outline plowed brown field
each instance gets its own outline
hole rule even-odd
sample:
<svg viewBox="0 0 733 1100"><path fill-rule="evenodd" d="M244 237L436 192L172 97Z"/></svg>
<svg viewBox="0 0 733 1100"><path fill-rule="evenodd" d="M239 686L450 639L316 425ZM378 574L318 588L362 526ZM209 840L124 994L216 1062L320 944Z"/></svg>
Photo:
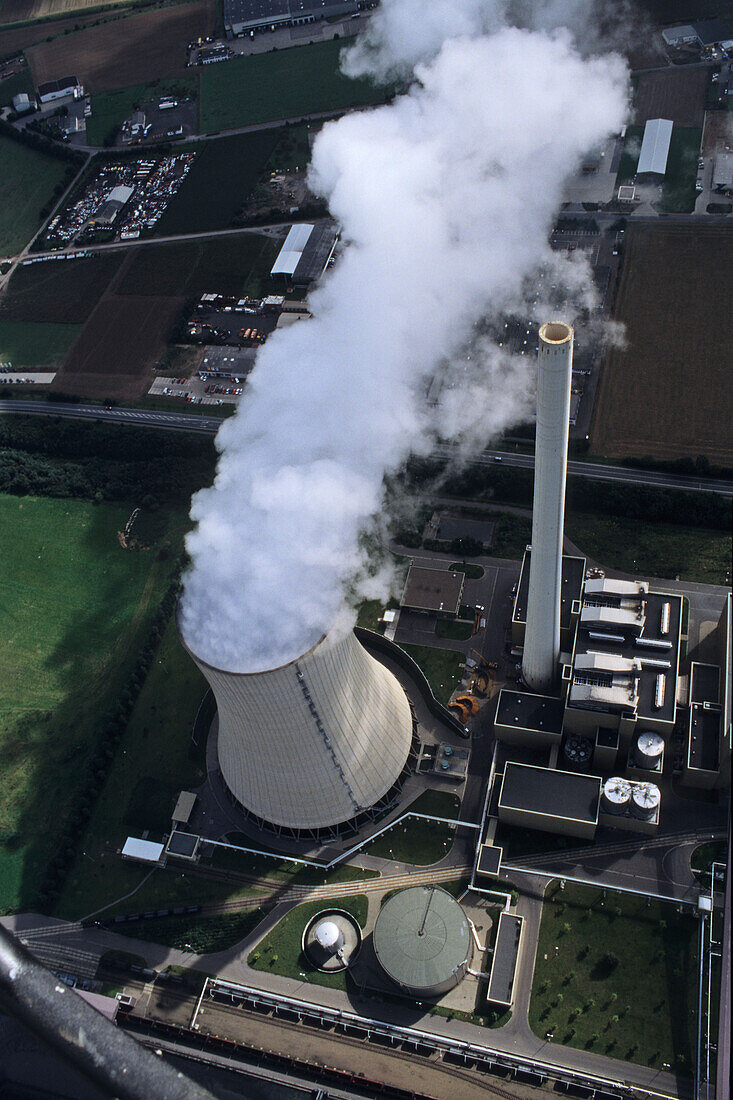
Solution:
<svg viewBox="0 0 733 1100"><path fill-rule="evenodd" d="M107 91L120 87L179 76L186 72L187 46L190 41L213 33L216 19L216 0L197 0L197 2L135 15L35 45L26 52L36 84L74 73L89 92Z"/></svg>
<svg viewBox="0 0 733 1100"><path fill-rule="evenodd" d="M733 280L729 279L730 257L733 252L733 227L718 225L703 227L690 225L628 226L627 247L614 317L626 327L626 348L610 350L604 364L594 415L591 442L592 453L609 457L650 456L661 459L704 456L717 465L733 466L733 438L730 430L733 387L730 352L733 345Z"/></svg>

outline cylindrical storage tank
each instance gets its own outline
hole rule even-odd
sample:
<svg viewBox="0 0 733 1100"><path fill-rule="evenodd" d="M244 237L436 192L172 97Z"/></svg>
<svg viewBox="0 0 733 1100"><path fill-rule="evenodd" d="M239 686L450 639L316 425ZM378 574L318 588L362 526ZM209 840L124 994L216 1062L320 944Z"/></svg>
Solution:
<svg viewBox="0 0 733 1100"><path fill-rule="evenodd" d="M472 938L467 918L460 904L447 892L435 886L417 886L400 891L389 898L380 911L373 933L373 944L376 957L387 976L403 991L417 997L437 997L452 988L464 977L472 956Z"/></svg>
<svg viewBox="0 0 733 1100"><path fill-rule="evenodd" d="M605 781L602 792L601 805L604 812L617 816L623 816L630 808L632 793L631 784L626 780L620 777L612 777Z"/></svg>
<svg viewBox="0 0 733 1100"><path fill-rule="evenodd" d="M343 947L344 937L342 932L334 921L330 920L323 920L316 928L314 934L315 941L322 950L331 953L335 953Z"/></svg>
<svg viewBox="0 0 733 1100"><path fill-rule="evenodd" d="M550 690L556 681L560 649L562 555L567 458L572 372L573 328L564 322L550 322L542 325L539 332L539 357L537 391L537 413L531 555L526 627L522 663L523 678L530 687L538 691Z"/></svg>
<svg viewBox="0 0 733 1100"><path fill-rule="evenodd" d="M659 788L653 783L639 783L634 785L632 794L631 809L633 816L641 820L651 820L658 811L661 803L661 796Z"/></svg>
<svg viewBox="0 0 733 1100"><path fill-rule="evenodd" d="M634 747L634 761L639 768L650 769L658 768L664 752L664 741L660 734L653 731L644 731L639 734Z"/></svg>
<svg viewBox="0 0 733 1100"><path fill-rule="evenodd" d="M237 673L213 667L197 656L182 637L183 644L209 683L216 700L218 715L218 759L223 779L235 800L262 825L295 832L331 829L349 824L380 801L392 789L404 770L412 743L413 722L409 701L395 676L368 653L351 630L334 638L325 635L301 657L282 666L261 672Z"/></svg>

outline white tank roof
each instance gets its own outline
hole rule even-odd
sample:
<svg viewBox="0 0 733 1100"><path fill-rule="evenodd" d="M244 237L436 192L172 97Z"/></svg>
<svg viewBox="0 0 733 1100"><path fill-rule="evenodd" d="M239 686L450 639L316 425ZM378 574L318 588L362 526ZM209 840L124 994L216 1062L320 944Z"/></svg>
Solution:
<svg viewBox="0 0 733 1100"><path fill-rule="evenodd" d="M661 804L661 795L659 789L655 784L649 783L640 783L634 785L632 793L632 800L636 806L646 811L651 811Z"/></svg>
<svg viewBox="0 0 733 1100"><path fill-rule="evenodd" d="M605 781L603 788L603 795L609 802L618 805L625 805L631 799L631 785L628 781L621 777L612 777Z"/></svg>
<svg viewBox="0 0 733 1100"><path fill-rule="evenodd" d="M232 794L250 812L272 824L294 829L321 829L347 821L379 801L397 780L406 762L412 740L412 716L407 698L395 675L365 651L352 630L333 641L326 636L300 658L278 668L258 673L235 673L214 669L188 650L209 683L218 705L218 756L222 774Z"/></svg>
<svg viewBox="0 0 733 1100"><path fill-rule="evenodd" d="M646 756L660 756L664 750L664 739L657 733L653 731L645 731L640 733L637 739L637 744L641 752Z"/></svg>
<svg viewBox="0 0 733 1100"><path fill-rule="evenodd" d="M341 933L337 925L331 921L325 920L317 926L314 935L319 946L324 949L335 949L339 944L341 938Z"/></svg>

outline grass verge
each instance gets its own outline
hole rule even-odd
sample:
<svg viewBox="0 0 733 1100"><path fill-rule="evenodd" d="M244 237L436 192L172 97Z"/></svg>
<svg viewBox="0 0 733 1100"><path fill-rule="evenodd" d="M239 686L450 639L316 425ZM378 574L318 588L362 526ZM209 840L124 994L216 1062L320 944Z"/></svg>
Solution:
<svg viewBox="0 0 733 1100"><path fill-rule="evenodd" d="M465 659L463 654L457 653L451 651L407 643L400 643L400 647L416 662L427 679L434 695L439 702L446 705L462 676L462 665Z"/></svg>
<svg viewBox="0 0 733 1100"><path fill-rule="evenodd" d="M484 575L484 568L474 563L468 563L464 562L453 562L448 566L449 571L459 571L464 573L468 579L481 579Z"/></svg>
<svg viewBox="0 0 733 1100"><path fill-rule="evenodd" d="M282 918L249 955L248 963L253 969L292 978L303 978L307 981L345 991L347 987L347 972L323 973L312 968L301 952L301 944L303 932L308 923L316 914L325 909L342 909L351 914L363 929L366 922L369 901L365 895L356 895L347 897L323 899L298 906Z"/></svg>
<svg viewBox="0 0 733 1100"><path fill-rule="evenodd" d="M456 829L448 824L415 819L397 823L364 848L368 855L407 863L417 866L431 865L444 858L452 845ZM460 799L456 795L446 792L430 790L425 792L409 807L409 811L440 817L455 819L460 809Z"/></svg>
<svg viewBox="0 0 733 1100"><path fill-rule="evenodd" d="M474 621L436 619L435 632L437 637L447 639L462 641L466 641L473 635L474 629Z"/></svg>
<svg viewBox="0 0 733 1100"><path fill-rule="evenodd" d="M183 951L192 951L198 954L206 954L221 951L233 946L246 937L264 917L267 911L260 906L250 911L204 917L187 916L164 918L147 922L143 925L121 924L114 927L115 932L149 941Z"/></svg>

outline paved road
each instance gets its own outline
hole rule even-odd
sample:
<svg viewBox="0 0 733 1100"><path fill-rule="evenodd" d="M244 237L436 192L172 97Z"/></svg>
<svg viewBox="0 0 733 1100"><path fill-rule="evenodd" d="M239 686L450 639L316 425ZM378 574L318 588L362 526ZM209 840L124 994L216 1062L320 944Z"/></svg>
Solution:
<svg viewBox="0 0 733 1100"><path fill-rule="evenodd" d="M155 427L171 430L188 430L215 433L221 425L221 418L188 413L170 412L58 402L30 401L7 399L0 401L0 412L58 416L81 419L93 419ZM592 479L697 492L712 492L733 498L733 483L722 479L700 478L588 462L568 461L568 473L572 476L580 476ZM488 449L472 461L488 465L501 462L508 466L534 469L534 456ZM451 456L454 452L450 445L439 445L435 453L440 456Z"/></svg>

